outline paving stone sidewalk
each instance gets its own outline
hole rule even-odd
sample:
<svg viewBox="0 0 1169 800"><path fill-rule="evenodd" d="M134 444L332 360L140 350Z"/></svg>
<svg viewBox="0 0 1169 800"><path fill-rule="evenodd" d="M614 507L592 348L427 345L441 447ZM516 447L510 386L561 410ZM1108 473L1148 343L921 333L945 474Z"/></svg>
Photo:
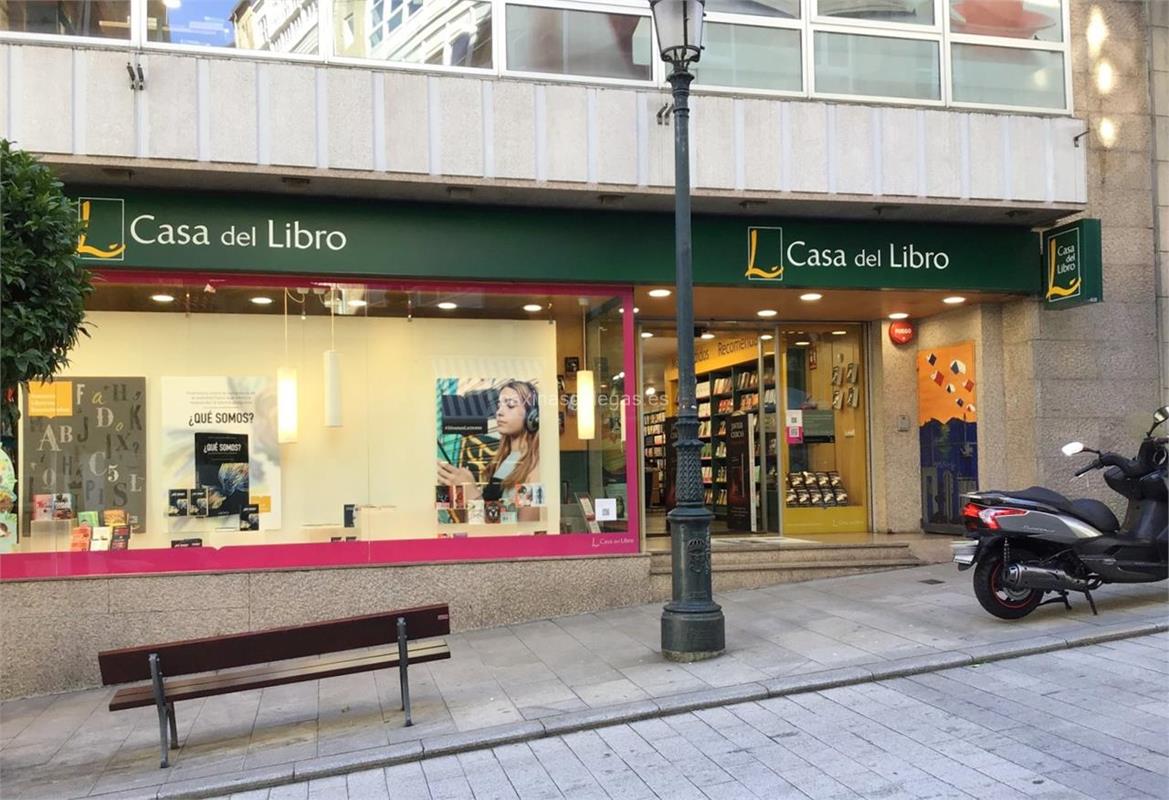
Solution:
<svg viewBox="0 0 1169 800"><path fill-rule="evenodd" d="M728 652L718 660L688 665L664 663L658 651L660 605L654 604L470 632L449 637L452 659L411 669L415 727L402 728L396 671L369 673L182 703L177 707L180 750L172 753L172 768L157 769L157 717L153 709L109 713L110 689L97 689L0 703L0 794L5 798L75 798L122 792L134 797L178 797L278 783L484 747L697 708L940 668L1168 627L1164 584L1106 587L1096 595L1101 615L1093 618L1085 602L1073 598L1073 611L1047 605L1022 622L1006 623L983 613L972 595L969 575L944 564L926 567L732 592L717 597L726 611Z"/></svg>
<svg viewBox="0 0 1169 800"><path fill-rule="evenodd" d="M1169 796L1169 697L1163 689L1169 674L1169 634L1156 635L871 683L714 708L280 786L221 796L218 800L468 800L630 799L715 800L742 798L769 800L974 800L1145 800Z"/></svg>

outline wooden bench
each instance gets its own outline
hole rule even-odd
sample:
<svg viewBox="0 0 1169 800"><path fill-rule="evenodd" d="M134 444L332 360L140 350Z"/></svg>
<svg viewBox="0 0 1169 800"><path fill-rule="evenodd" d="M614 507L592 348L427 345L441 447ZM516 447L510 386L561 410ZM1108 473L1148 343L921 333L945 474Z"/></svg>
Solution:
<svg viewBox="0 0 1169 800"><path fill-rule="evenodd" d="M168 726L170 749L178 749L175 702L393 667L399 668L402 706L406 726L412 725L407 666L450 658L450 650L444 640L419 641L450 634L448 606L435 605L317 623L105 651L98 656L103 686L140 681L150 682L117 690L108 707L112 711L156 705L160 730L161 768L168 767ZM322 658L294 664L281 663L314 656ZM362 653L347 652L375 648Z"/></svg>

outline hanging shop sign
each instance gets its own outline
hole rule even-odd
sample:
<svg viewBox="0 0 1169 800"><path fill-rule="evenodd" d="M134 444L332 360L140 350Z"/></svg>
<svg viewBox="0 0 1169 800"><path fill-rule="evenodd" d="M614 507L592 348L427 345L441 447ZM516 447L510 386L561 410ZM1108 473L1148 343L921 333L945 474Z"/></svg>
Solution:
<svg viewBox="0 0 1169 800"><path fill-rule="evenodd" d="M891 342L897 345L906 345L913 341L915 334L915 328L912 322L905 320L897 320L890 323L888 329L888 334Z"/></svg>
<svg viewBox="0 0 1169 800"><path fill-rule="evenodd" d="M86 227L77 252L90 265L114 268L329 275L377 278L427 278L595 282L618 283L669 283L674 279L674 223L673 214L474 206L359 201L261 195L75 188L73 194ZM696 216L693 221L694 281L701 285L974 290L1034 294L1040 290L1033 266L1039 238L1022 227L849 221L772 220L758 224L726 216Z"/></svg>
<svg viewBox="0 0 1169 800"><path fill-rule="evenodd" d="M1043 300L1045 307L1055 309L1068 308L1100 302L1103 295L1101 222L1097 219L1082 219L1070 224L1043 232Z"/></svg>

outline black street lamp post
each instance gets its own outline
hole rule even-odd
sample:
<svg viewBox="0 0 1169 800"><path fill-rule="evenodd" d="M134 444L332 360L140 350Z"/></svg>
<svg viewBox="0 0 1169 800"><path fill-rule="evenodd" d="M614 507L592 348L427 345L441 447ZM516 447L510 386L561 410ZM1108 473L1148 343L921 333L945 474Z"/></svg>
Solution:
<svg viewBox="0 0 1169 800"><path fill-rule="evenodd" d="M720 606L713 602L710 549L710 524L714 514L705 506L701 470L695 378L688 126L689 122L688 95L693 76L687 68L699 60L702 48L702 25L705 0L650 0L662 59L673 67L668 79L673 89L675 126L676 315L679 376L677 438L676 506L668 515L671 533L673 588L672 601L664 607L661 620L661 644L664 657L677 661L696 661L718 656L725 648L725 620Z"/></svg>

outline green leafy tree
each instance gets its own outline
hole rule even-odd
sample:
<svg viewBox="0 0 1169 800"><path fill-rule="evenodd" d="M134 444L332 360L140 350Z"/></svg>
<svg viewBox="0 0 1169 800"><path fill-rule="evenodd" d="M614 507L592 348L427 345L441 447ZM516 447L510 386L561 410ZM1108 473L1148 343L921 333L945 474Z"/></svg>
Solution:
<svg viewBox="0 0 1169 800"><path fill-rule="evenodd" d="M14 426L19 414L15 396L20 385L49 380L68 363L68 355L81 334L89 336L84 327L84 302L92 289L90 273L75 254L83 227L74 204L63 193L63 186L50 169L28 153L0 139L0 327L0 413L6 426Z"/></svg>

